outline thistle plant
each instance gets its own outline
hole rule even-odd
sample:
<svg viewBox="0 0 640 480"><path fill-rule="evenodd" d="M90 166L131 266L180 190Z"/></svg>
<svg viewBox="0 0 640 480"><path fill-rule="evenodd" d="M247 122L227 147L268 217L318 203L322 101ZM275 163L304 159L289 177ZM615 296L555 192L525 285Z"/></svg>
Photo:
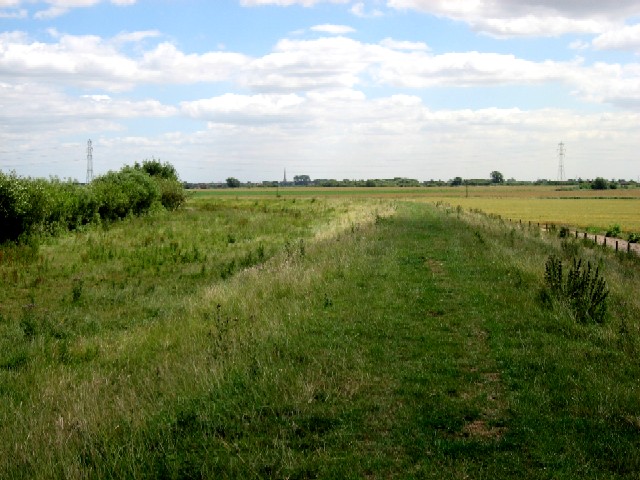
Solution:
<svg viewBox="0 0 640 480"><path fill-rule="evenodd" d="M551 254L545 265L545 282L552 295L567 302L574 312L578 321L582 322L593 321L597 323L603 323L606 315L607 307L607 298L609 294L605 279L601 276L598 266L594 270L590 262L584 263L581 259L574 258L565 279L563 272L562 260Z"/></svg>

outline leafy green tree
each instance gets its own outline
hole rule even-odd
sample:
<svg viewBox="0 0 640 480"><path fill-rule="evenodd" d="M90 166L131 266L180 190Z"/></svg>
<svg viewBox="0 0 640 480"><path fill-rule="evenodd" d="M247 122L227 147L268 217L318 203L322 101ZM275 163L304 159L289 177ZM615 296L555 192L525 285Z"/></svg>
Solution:
<svg viewBox="0 0 640 480"><path fill-rule="evenodd" d="M458 176L451 181L451 185L454 186L459 186L463 184L463 180L462 177Z"/></svg>
<svg viewBox="0 0 640 480"><path fill-rule="evenodd" d="M143 171L152 177L177 181L179 180L177 172L174 166L167 162L164 163L157 159L148 159L143 161L141 165L136 162L134 168Z"/></svg>
<svg viewBox="0 0 640 480"><path fill-rule="evenodd" d="M608 188L608 181L601 177L597 177L591 184L591 188L595 190L604 190Z"/></svg>
<svg viewBox="0 0 640 480"><path fill-rule="evenodd" d="M504 177L502 173L498 171L491 171L490 176L492 183L496 184L500 184L504 183Z"/></svg>
<svg viewBox="0 0 640 480"><path fill-rule="evenodd" d="M226 179L226 183L229 188L237 188L241 186L241 182L237 179L233 177L229 177Z"/></svg>
<svg viewBox="0 0 640 480"><path fill-rule="evenodd" d="M311 179L309 175L295 175L294 178L294 184L297 185L303 185L305 186L310 184L311 183Z"/></svg>

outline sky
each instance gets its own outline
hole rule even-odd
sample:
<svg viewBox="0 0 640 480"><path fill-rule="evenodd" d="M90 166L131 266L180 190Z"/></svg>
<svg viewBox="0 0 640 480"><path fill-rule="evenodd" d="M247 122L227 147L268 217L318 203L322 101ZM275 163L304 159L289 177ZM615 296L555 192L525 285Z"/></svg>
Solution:
<svg viewBox="0 0 640 480"><path fill-rule="evenodd" d="M313 178L358 179L404 177L420 179L488 178L494 169L515 180L559 179L559 143L563 143L563 178L640 179L640 0L0 0L0 171L23 176L85 180L87 173L87 141L92 140L94 176L151 158L172 163L184 182L218 182L230 177L256 182L306 174Z"/></svg>

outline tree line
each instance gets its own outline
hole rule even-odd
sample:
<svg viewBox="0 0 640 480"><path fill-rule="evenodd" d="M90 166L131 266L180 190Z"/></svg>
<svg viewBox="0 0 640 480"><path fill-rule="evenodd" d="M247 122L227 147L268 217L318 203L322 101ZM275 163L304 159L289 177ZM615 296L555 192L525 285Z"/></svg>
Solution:
<svg viewBox="0 0 640 480"><path fill-rule="evenodd" d="M513 178L506 179L500 171L495 170L490 173L488 178L465 178L457 176L449 180L434 180L420 181L416 179L403 177L397 177L386 179L345 179L341 180L333 179L311 179L309 175L295 175L292 181L280 181L242 182L234 177L227 178L225 182L193 183L185 183L185 187L189 189L205 189L251 187L279 187L302 186L329 187L431 187L454 186L522 185L546 185L569 186L585 189L608 189L623 188L629 186L638 186L637 182L621 179L608 181L600 176L593 180L574 179L559 181L544 179L539 179L535 181L519 181Z"/></svg>

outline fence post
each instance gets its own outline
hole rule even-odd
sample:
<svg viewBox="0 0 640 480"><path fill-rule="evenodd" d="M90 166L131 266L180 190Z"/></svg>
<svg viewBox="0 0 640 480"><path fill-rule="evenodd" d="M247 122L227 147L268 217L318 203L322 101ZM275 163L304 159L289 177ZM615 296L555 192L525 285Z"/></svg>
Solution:
<svg viewBox="0 0 640 480"><path fill-rule="evenodd" d="M587 232L584 232L584 239L587 239Z"/></svg>
<svg viewBox="0 0 640 480"><path fill-rule="evenodd" d="M618 241L616 240L615 245L615 249L617 253L618 251Z"/></svg>
<svg viewBox="0 0 640 480"><path fill-rule="evenodd" d="M631 242L627 242L627 253L630 253Z"/></svg>
<svg viewBox="0 0 640 480"><path fill-rule="evenodd" d="M578 237L578 232L576 229L575 236L576 240Z"/></svg>
<svg viewBox="0 0 640 480"><path fill-rule="evenodd" d="M605 235L603 245L606 246L607 244L607 238Z"/></svg>

